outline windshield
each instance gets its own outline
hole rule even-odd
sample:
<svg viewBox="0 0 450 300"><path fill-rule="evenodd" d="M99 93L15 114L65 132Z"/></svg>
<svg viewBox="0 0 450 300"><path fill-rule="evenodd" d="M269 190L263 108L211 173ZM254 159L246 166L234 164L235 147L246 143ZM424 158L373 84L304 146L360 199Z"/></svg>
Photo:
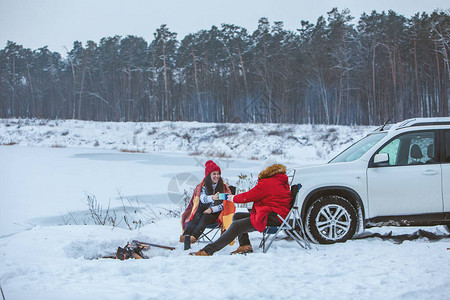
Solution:
<svg viewBox="0 0 450 300"><path fill-rule="evenodd" d="M353 161L359 158L371 148L386 135L386 132L378 132L374 134L371 134L360 140L342 152L330 161L330 163L341 162L348 162Z"/></svg>

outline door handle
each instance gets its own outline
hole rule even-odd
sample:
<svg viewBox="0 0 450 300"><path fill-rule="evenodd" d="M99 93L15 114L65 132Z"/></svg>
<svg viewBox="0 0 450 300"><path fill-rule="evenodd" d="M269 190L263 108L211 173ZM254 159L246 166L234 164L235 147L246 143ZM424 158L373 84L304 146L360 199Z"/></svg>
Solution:
<svg viewBox="0 0 450 300"><path fill-rule="evenodd" d="M423 175L437 175L438 173L437 171L433 170L425 170L427 171L423 171L422 174Z"/></svg>

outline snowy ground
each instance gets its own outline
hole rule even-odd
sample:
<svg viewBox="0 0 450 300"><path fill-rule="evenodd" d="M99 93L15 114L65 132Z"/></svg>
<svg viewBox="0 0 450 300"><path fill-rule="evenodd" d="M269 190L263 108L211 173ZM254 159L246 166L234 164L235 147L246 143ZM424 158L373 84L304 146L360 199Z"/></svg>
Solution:
<svg viewBox="0 0 450 300"><path fill-rule="evenodd" d="M257 174L263 156L275 156L289 167L324 161L369 129L363 128L312 126L246 125L242 126L192 123L102 123L71 121L0 120L0 144L13 144L0 147L0 284L7 299L269 299L424 299L447 299L450 291L450 238L443 227L401 228L388 227L371 229L364 234L368 237L334 245L314 245L312 250L305 251L289 240L276 241L266 255L257 248L262 235L254 232L250 236L256 253L245 256L229 256L236 246L226 247L212 257L191 257L178 241L180 231L179 219L170 217L171 213L179 211L181 194L202 178L204 162L209 158L207 143L211 141L208 133L226 126L235 126L236 135L214 149L224 153L215 159L221 165L223 176L232 184L237 184L239 174ZM95 197L99 204L117 213L117 219L123 218L123 208L127 209L129 220L142 221L143 227L130 231L123 221L117 227L92 225L86 196ZM117 248L134 239L177 247L174 251L153 248L146 252L150 259L122 261L98 258L115 253ZM392 231L394 237L418 232L423 229L435 236L436 240L424 238L402 241L372 237L371 233L385 234ZM229 151L231 143L238 138L244 140L249 128L253 130L253 136L240 151ZM264 141L280 145L281 151L271 151L259 146ZM182 136L194 127L188 144ZM161 133L157 138L147 132L151 127ZM145 151L150 153L123 153L121 149ZM281 143L284 138L297 141L287 146ZM202 248L206 243L201 242L192 246L194 251ZM179 134L178 140L171 130ZM144 128L137 134L136 128Z"/></svg>

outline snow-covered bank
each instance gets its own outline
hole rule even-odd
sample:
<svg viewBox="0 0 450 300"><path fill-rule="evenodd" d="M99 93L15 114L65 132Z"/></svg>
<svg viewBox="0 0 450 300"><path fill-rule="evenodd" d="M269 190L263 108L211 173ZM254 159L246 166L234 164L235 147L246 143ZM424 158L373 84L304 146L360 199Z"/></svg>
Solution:
<svg viewBox="0 0 450 300"><path fill-rule="evenodd" d="M260 160L272 156L288 161L322 162L374 129L373 127L357 126L266 124L224 124L189 122L156 122L150 123L120 122L99 122L68 120L0 119L0 145L8 145L15 144L23 146L74 147L112 149L127 151L154 152L177 152L185 154L225 158L240 158Z"/></svg>

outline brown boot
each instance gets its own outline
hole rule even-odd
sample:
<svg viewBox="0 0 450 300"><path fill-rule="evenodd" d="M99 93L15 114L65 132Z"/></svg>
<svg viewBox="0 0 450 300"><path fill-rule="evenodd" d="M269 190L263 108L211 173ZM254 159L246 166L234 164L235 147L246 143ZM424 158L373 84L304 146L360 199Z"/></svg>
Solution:
<svg viewBox="0 0 450 300"><path fill-rule="evenodd" d="M198 240L193 236L191 236L190 239L191 244L193 244Z"/></svg>
<svg viewBox="0 0 450 300"><path fill-rule="evenodd" d="M231 255L236 254L242 254L253 253L253 250L251 245L243 245L245 246L240 246L234 251L230 253Z"/></svg>
<svg viewBox="0 0 450 300"><path fill-rule="evenodd" d="M184 235L181 235L180 238L179 242L182 243L184 243Z"/></svg>
<svg viewBox="0 0 450 300"><path fill-rule="evenodd" d="M210 255L203 250L201 250L197 252L193 252L189 253L189 255L196 256L212 256Z"/></svg>

